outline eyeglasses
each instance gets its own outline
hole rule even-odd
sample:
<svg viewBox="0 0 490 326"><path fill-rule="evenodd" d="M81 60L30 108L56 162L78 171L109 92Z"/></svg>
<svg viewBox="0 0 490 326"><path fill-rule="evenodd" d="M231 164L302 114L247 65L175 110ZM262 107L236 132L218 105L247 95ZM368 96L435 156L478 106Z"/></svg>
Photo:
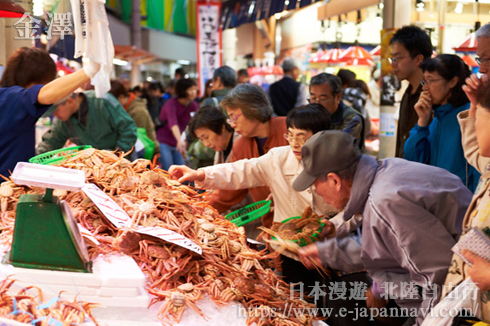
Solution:
<svg viewBox="0 0 490 326"><path fill-rule="evenodd" d="M397 64L399 61L409 56L398 56L396 57L388 57L388 61L389 61L391 65Z"/></svg>
<svg viewBox="0 0 490 326"><path fill-rule="evenodd" d="M304 136L300 136L294 137L288 133L286 133L283 135L286 140L290 143L291 143L294 141L301 146L304 145L307 140L308 139Z"/></svg>
<svg viewBox="0 0 490 326"><path fill-rule="evenodd" d="M318 98L314 97L310 97L310 99L308 99L308 103L312 104L313 103L328 103L331 99L332 101L332 98L328 98L322 97Z"/></svg>
<svg viewBox="0 0 490 326"><path fill-rule="evenodd" d="M429 86L435 82L436 82L440 80L445 79L443 78L440 78L436 79L432 79L428 80L424 79L421 81L421 85L424 86L426 83Z"/></svg>
<svg viewBox="0 0 490 326"><path fill-rule="evenodd" d="M478 64L478 65L483 66L481 65L485 66L488 66L490 63L490 58L484 58L476 57L475 60Z"/></svg>
<svg viewBox="0 0 490 326"><path fill-rule="evenodd" d="M239 114L226 120L227 123L231 125L232 124L236 124L236 122L238 119L242 114L243 113Z"/></svg>

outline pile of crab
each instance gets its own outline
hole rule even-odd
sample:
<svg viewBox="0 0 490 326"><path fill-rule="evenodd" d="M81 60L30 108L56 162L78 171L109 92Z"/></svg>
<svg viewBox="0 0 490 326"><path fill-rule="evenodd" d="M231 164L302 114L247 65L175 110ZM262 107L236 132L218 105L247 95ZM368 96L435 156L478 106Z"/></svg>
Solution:
<svg viewBox="0 0 490 326"><path fill-rule="evenodd" d="M38 288L33 286L21 288L16 294L11 287L16 281L12 279L6 278L0 282L0 316L4 318L17 321L21 323L44 326L45 325L56 325L71 326L80 325L85 322L87 317L91 319L96 326L98 324L91 314L91 309L98 306L97 304L74 300L73 302L63 301L56 297L47 302L43 301L43 292ZM3 323L0 325L7 325Z"/></svg>
<svg viewBox="0 0 490 326"><path fill-rule="evenodd" d="M298 298L280 278L268 267L274 257L249 248L243 228L236 226L222 217L202 199L202 195L191 188L172 180L166 172L152 167L151 162L147 160L128 161L123 155L89 148L57 164L63 167L84 170L87 182L95 184L121 206L132 219L132 225L160 227L174 231L201 245L202 255L168 242L134 232L131 228L120 230L107 221L91 200L82 192L55 191L54 195L68 202L77 221L91 232L99 242L99 245L88 244L91 257L116 251L132 256L147 277L147 290L153 297L150 305L159 304L159 316L162 320L170 318L179 323L186 308L191 308L206 318L199 307L198 301L206 294L219 306L238 301L250 311L267 309L281 311L286 306L307 312L314 305ZM0 186L1 217L0 222L0 241L4 244L10 243L15 219L15 208L20 195L27 193L43 193L44 189L16 185L9 179ZM251 313L247 318L247 326L254 322L258 325L311 325L314 318L306 313L287 317L279 313L268 315Z"/></svg>

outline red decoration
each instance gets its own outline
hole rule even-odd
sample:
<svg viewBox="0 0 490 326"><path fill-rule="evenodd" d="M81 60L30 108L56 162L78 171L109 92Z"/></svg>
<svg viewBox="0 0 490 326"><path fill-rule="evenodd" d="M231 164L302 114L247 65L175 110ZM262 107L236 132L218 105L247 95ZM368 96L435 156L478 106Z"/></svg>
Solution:
<svg viewBox="0 0 490 326"><path fill-rule="evenodd" d="M452 48L456 51L461 52L473 52L477 50L477 41L476 34L473 32L468 35L465 40L456 47Z"/></svg>
<svg viewBox="0 0 490 326"><path fill-rule="evenodd" d="M474 68L472 67L477 67L479 66L477 62L470 56L468 55L464 55L462 58L462 59L468 66Z"/></svg>
<svg viewBox="0 0 490 326"><path fill-rule="evenodd" d="M352 65L357 66L364 65L373 66L372 55L363 48L359 46L352 46L345 50L339 58L340 62L344 62L348 65Z"/></svg>

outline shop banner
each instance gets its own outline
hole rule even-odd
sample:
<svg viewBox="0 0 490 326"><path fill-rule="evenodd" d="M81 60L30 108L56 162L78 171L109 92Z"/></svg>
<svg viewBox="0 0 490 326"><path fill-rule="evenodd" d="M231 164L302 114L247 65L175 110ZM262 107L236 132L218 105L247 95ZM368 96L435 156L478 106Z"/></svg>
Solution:
<svg viewBox="0 0 490 326"><path fill-rule="evenodd" d="M201 97L204 94L206 81L212 78L214 70L222 66L222 32L220 24L220 18L221 2L205 1L198 1L196 5L196 14L197 22L196 27L197 55L198 85Z"/></svg>

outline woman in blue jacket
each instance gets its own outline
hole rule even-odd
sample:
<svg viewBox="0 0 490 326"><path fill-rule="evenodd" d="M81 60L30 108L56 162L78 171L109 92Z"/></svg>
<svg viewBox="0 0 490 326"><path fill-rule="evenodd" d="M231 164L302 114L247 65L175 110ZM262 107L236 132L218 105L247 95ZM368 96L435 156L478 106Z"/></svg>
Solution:
<svg viewBox="0 0 490 326"><path fill-rule="evenodd" d="M423 163L443 168L460 177L470 190L474 191L478 182L480 175L465 159L461 140L461 133L456 114L469 108L470 103L462 88L466 79L470 74L468 67L458 55L442 54L434 58L424 61L420 66L424 73L423 90L415 107L419 118L404 146L405 158L412 161Z"/></svg>

